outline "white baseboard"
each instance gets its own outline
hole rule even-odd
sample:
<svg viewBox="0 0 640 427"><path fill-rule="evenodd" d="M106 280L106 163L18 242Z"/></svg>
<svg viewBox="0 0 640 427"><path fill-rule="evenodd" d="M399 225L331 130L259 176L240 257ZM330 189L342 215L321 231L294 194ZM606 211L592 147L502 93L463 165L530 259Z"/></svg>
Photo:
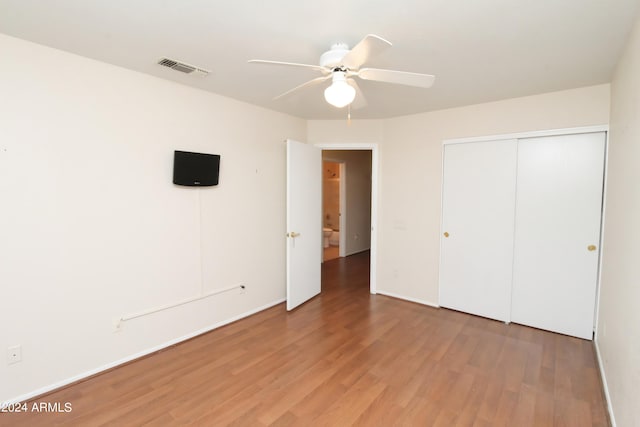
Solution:
<svg viewBox="0 0 640 427"><path fill-rule="evenodd" d="M385 291L377 290L376 293L377 294L383 295L395 298L428 306L436 308L440 308L441 307L437 304L427 301L409 297L404 296L389 292Z"/></svg>
<svg viewBox="0 0 640 427"><path fill-rule="evenodd" d="M1 403L7 405L25 402L36 397L50 392L60 388L79 381L124 364L156 352L179 343L211 331L218 328L242 319L282 303L287 299L280 299L257 308L201 329L186 335L134 354L113 362L63 380L19 396Z"/></svg>
<svg viewBox="0 0 640 427"><path fill-rule="evenodd" d="M612 405L604 368L604 366L599 347L598 343L597 338L593 340L595 348L598 364L605 396L608 411L611 424L612 427L616 427L616 423Z"/></svg>

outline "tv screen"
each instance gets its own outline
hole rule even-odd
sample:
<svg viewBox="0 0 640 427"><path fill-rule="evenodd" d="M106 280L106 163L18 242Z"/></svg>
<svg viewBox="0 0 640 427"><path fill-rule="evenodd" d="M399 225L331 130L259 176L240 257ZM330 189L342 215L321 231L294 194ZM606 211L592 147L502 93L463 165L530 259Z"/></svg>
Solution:
<svg viewBox="0 0 640 427"><path fill-rule="evenodd" d="M219 175L220 155L189 152L176 150L174 153L173 184L184 186L213 186L218 185Z"/></svg>

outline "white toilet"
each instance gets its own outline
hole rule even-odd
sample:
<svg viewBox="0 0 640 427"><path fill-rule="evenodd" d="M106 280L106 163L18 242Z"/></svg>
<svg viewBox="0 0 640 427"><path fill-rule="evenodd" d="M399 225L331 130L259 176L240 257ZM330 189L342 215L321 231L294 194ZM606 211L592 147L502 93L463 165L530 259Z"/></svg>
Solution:
<svg viewBox="0 0 640 427"><path fill-rule="evenodd" d="M323 247L325 248L329 247L330 243L329 244L329 239L333 232L334 231L330 228L323 228Z"/></svg>
<svg viewBox="0 0 640 427"><path fill-rule="evenodd" d="M329 245L332 246L339 246L340 242L340 231L335 230L334 229L329 238Z"/></svg>

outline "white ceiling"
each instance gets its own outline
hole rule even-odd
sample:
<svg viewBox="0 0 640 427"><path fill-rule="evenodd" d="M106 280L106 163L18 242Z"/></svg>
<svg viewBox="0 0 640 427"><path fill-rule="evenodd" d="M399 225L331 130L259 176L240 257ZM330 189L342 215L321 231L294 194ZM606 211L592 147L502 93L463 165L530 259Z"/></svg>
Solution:
<svg viewBox="0 0 640 427"><path fill-rule="evenodd" d="M343 42L352 46L367 34L377 34L395 45L365 65L436 75L436 83L430 90L363 81L359 83L370 105L352 112L353 119L390 117L609 82L615 65L632 26L640 0L327 0L314 2L299 0L57 0L0 0L0 32L10 35L209 91L307 119L343 119L347 113L325 103L321 94L325 86L312 88L277 101L273 97L318 75L310 70L250 64L246 61L253 58L317 64L320 55L334 43ZM211 74L205 78L180 73L157 65L158 59L165 56L211 70Z"/></svg>

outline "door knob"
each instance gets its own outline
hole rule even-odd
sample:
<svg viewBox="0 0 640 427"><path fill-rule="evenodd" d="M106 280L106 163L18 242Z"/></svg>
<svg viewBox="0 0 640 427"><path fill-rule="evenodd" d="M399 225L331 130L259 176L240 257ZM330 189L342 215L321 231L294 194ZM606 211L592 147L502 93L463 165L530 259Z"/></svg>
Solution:
<svg viewBox="0 0 640 427"><path fill-rule="evenodd" d="M287 237L295 238L296 237L300 236L300 233L294 232L289 232L291 233L287 233Z"/></svg>
<svg viewBox="0 0 640 427"><path fill-rule="evenodd" d="M450 234L448 232L444 232L444 234L443 234L445 238L448 238Z"/></svg>
<svg viewBox="0 0 640 427"><path fill-rule="evenodd" d="M597 249L595 245L589 245L587 249L589 250L587 251L595 251Z"/></svg>

